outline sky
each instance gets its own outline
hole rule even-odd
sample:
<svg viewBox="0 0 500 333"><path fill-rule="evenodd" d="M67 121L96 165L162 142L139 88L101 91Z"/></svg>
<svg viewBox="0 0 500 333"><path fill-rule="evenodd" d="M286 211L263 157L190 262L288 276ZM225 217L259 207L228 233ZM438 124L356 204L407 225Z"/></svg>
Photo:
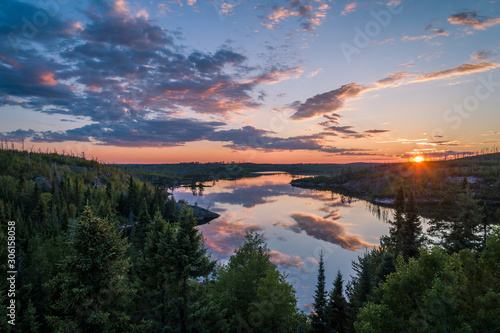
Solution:
<svg viewBox="0 0 500 333"><path fill-rule="evenodd" d="M287 1L199 0L144 1L66 0L33 1L3 0L0 11L0 138L25 149L81 154L109 163L175 163L180 162L331 163L404 161L418 154L431 157L492 150L500 143L500 6L498 0L476 1L381 0L367 1L291 0Z"/></svg>

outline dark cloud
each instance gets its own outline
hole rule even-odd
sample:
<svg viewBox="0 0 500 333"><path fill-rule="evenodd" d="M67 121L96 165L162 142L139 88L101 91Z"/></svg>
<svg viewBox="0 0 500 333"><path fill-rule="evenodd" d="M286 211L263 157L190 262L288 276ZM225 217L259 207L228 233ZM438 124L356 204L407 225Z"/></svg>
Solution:
<svg viewBox="0 0 500 333"><path fill-rule="evenodd" d="M482 62L487 61L494 57L495 55L495 50L491 49L489 50L478 50L474 52L475 53L471 55L471 59L475 61Z"/></svg>
<svg viewBox="0 0 500 333"><path fill-rule="evenodd" d="M358 134L358 132L354 130L352 130L353 126L329 126L324 129L327 131L333 132L335 135L344 134Z"/></svg>
<svg viewBox="0 0 500 333"><path fill-rule="evenodd" d="M58 15L58 7L48 3L40 2L40 8L26 2L7 0L2 2L2 9L0 12L0 28L1 44L4 52L8 48L16 52L25 49L30 49L33 43L53 43L62 39L71 38L79 27L72 21L63 21Z"/></svg>
<svg viewBox="0 0 500 333"><path fill-rule="evenodd" d="M343 86L340 88L308 98L304 103L296 102L290 106L296 111L291 118L295 120L301 120L327 114L341 109L347 99L354 98L360 94L368 88L355 83L351 83Z"/></svg>
<svg viewBox="0 0 500 333"><path fill-rule="evenodd" d="M372 129L370 130L365 130L364 133L371 134L377 134L391 132L391 130Z"/></svg>
<svg viewBox="0 0 500 333"><path fill-rule="evenodd" d="M305 150L320 151L330 153L357 152L368 151L370 149L344 148L336 148L324 143L325 137L329 136L329 133L322 133L304 136L299 136L283 138L269 136L272 132L257 129L251 126L246 126L240 129L218 131L209 136L208 139L214 141L225 141L231 142L225 146L237 150L255 149L267 151L282 150L287 150L291 151L300 150Z"/></svg>
<svg viewBox="0 0 500 333"><path fill-rule="evenodd" d="M363 241L356 236L347 234L342 224L329 219L321 218L321 217L305 213L294 213L290 216L297 224L287 225L285 226L292 231L296 232L304 230L306 234L317 239L336 244L348 250L358 250L364 247L375 246L375 244L371 244Z"/></svg>
<svg viewBox="0 0 500 333"><path fill-rule="evenodd" d="M173 45L173 38L166 33L163 29L156 25L152 24L143 18L139 17L134 17L130 15L123 15L110 13L104 16L94 16L92 23L87 26L82 33L83 37L88 41L108 44L125 46L132 49L140 51L153 50L169 45Z"/></svg>
<svg viewBox="0 0 500 333"><path fill-rule="evenodd" d="M17 1L6 1L0 13L0 97L0 106L16 105L43 113L82 117L101 124L119 135L112 136L107 133L103 136L109 144L128 145L130 140L120 138L133 129L141 132L148 119L162 117L171 119L174 113L188 111L217 115L229 114L259 107L261 102L253 96L257 86L261 84L278 82L298 73L300 69L281 66L261 69L248 67L246 57L226 44L214 52L186 51L186 47L175 43L180 39L177 33L164 30L154 22L141 17L132 16L122 2L93 1L91 7L82 13L87 16L83 22L62 21L56 16L50 18L47 24L18 49L9 44L9 33L22 34L25 15L29 19L44 11L34 6ZM64 133L39 133L36 139L58 141L65 137L86 138L88 131L98 130L96 125ZM143 143L183 142L187 136L183 135L177 140L153 138L144 133L135 137ZM180 130L171 133L183 134Z"/></svg>
<svg viewBox="0 0 500 333"><path fill-rule="evenodd" d="M162 147L183 145L183 143L201 140L225 123L217 122L204 122L192 119L185 118L183 119L145 120L128 122L110 123L106 125L96 124L87 125L81 128L67 130L66 132L52 132L52 131L36 133L33 137L33 142L51 142L74 141L81 141L85 142L94 141L98 144L125 147Z"/></svg>
<svg viewBox="0 0 500 333"><path fill-rule="evenodd" d="M470 11L468 12L464 12L452 15L448 18L448 22L452 24L460 25L464 25L473 28L477 30L484 30L487 28L500 24L500 17L491 17L482 16L478 15L476 11Z"/></svg>
<svg viewBox="0 0 500 333"><path fill-rule="evenodd" d="M25 130L18 129L20 130L13 131L6 134L4 133L0 133L0 138L3 139L1 140L6 139L10 141L21 141L31 137L36 133L33 129Z"/></svg>

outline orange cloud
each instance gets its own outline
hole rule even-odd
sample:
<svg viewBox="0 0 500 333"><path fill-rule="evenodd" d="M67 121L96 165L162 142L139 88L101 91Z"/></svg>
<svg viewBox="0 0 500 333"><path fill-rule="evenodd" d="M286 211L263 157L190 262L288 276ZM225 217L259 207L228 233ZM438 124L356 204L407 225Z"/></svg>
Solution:
<svg viewBox="0 0 500 333"><path fill-rule="evenodd" d="M465 64L452 68L436 72L421 75L411 82L421 82L428 81L457 76L473 73L487 71L495 68L500 67L500 63L493 63L486 62L482 63L470 64Z"/></svg>
<svg viewBox="0 0 500 333"><path fill-rule="evenodd" d="M285 254L278 251L272 250L270 250L271 258L270 260L277 265L280 265L296 267L301 267L304 263L304 262L300 256L294 256Z"/></svg>
<svg viewBox="0 0 500 333"><path fill-rule="evenodd" d="M57 85L58 83L54 78L54 73L48 72L41 74L39 78L40 79L40 83L44 85L49 85L54 86L52 85Z"/></svg>
<svg viewBox="0 0 500 333"><path fill-rule="evenodd" d="M356 7L357 7L357 3L353 2L354 3L350 3L345 6L343 12L342 10L341 15L345 16L346 15L351 12L355 11Z"/></svg>

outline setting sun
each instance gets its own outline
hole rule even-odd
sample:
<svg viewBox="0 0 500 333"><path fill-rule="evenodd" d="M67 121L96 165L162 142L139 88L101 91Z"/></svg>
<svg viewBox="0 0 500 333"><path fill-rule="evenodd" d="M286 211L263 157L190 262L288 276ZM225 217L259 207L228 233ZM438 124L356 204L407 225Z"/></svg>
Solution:
<svg viewBox="0 0 500 333"><path fill-rule="evenodd" d="M419 163L424 161L425 160L424 157L420 156L416 156L411 160L414 162L415 162Z"/></svg>

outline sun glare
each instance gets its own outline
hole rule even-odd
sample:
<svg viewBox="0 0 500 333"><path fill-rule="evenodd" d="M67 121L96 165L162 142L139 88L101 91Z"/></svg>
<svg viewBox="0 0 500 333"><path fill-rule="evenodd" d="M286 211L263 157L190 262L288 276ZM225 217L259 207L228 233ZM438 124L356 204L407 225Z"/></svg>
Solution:
<svg viewBox="0 0 500 333"><path fill-rule="evenodd" d="M411 160L414 162L415 162L419 163L424 161L425 160L424 157L420 156L416 156Z"/></svg>

